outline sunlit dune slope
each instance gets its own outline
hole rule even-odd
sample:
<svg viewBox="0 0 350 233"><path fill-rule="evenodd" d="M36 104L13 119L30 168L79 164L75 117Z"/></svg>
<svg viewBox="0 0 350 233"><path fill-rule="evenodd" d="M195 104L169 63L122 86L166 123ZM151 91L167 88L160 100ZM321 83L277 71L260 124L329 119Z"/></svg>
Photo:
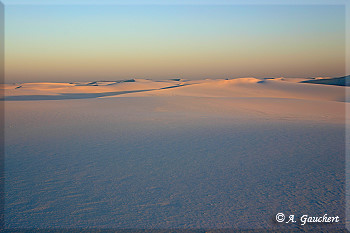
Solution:
<svg viewBox="0 0 350 233"><path fill-rule="evenodd" d="M325 85L316 85L308 83L301 83L302 79L287 79L283 78L271 79L245 78L229 79L231 80L216 79L212 79L189 81L178 79L172 80L158 81L146 80L142 79L119 81L81 82L71 83L38 83L8 84L4 85L6 100L35 100L34 96L37 96L39 100L52 99L54 95L56 99L63 99L92 98L128 96L182 96L205 97L251 97L274 98L303 99L310 100L337 101L342 102L346 101L345 96L345 87Z"/></svg>
<svg viewBox="0 0 350 233"><path fill-rule="evenodd" d="M5 93L5 97L13 96L48 95L73 94L105 93L113 92L132 91L148 90L158 89L169 86L177 84L177 82L170 80L166 82L156 82L149 80L144 80L142 79L138 80L131 79L133 80L117 81L110 81L88 82L60 83L50 83L46 82L36 83L10 84L4 85Z"/></svg>
<svg viewBox="0 0 350 233"><path fill-rule="evenodd" d="M346 91L348 87L307 83L302 83L305 79L282 78L270 79L246 78L228 79L184 80L180 79L159 81L140 79L132 80L65 83L37 83L7 84L3 86L5 93L5 100L12 101L72 100L77 99L98 99L112 101L118 98L115 109L125 109L129 105L135 105L137 99L151 105L145 111L169 117L178 116L187 119L194 117L200 119L208 118L213 119L217 117L229 119L244 120L266 119L338 123L343 124L345 120L345 106L349 100L345 98ZM146 113L140 111L141 115Z"/></svg>
<svg viewBox="0 0 350 233"><path fill-rule="evenodd" d="M142 93L131 93L126 96L147 96L151 95L162 96L185 96L208 97L252 97L275 98L301 99L312 100L320 100L345 102L345 88L338 86L315 85L307 83L297 83L292 79L268 79L246 78L238 78L240 79L222 80L209 80L191 81L185 82L187 85L180 88L176 88L156 90Z"/></svg>

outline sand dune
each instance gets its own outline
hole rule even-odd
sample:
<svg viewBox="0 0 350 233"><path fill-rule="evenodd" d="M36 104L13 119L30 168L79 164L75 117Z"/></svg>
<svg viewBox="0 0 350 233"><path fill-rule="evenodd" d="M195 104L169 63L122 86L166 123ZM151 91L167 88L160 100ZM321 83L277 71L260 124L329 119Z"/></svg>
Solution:
<svg viewBox="0 0 350 233"><path fill-rule="evenodd" d="M183 87L170 90L154 90L146 93L128 94L128 96L154 95L159 96L186 96L209 97L252 97L275 98L302 99L311 100L320 100L345 102L345 88L336 86L316 85L304 83L296 83L282 80L249 78L238 78L240 79L224 80L204 80L187 82L189 85Z"/></svg>
<svg viewBox="0 0 350 233"><path fill-rule="evenodd" d="M130 96L184 96L207 97L253 97L276 98L300 99L330 101L349 102L345 97L345 88L339 86L315 85L308 83L299 83L306 82L305 79L280 78L274 79L242 78L228 80L218 79L212 79L189 81L179 79L159 81L146 80L142 79L119 81L75 82L77 83L37 83L7 84L2 87L5 89L5 100L37 100L93 98L108 97L125 95Z"/></svg>
<svg viewBox="0 0 350 233"><path fill-rule="evenodd" d="M34 83L12 84L5 84L3 87L5 91L5 100L16 100L20 101L31 100L52 100L75 99L97 98L102 97L119 95L128 93L149 91L172 87L181 86L179 82L170 80L165 82L156 82L149 80L139 79L141 80L111 81L89 82L61 83Z"/></svg>
<svg viewBox="0 0 350 233"><path fill-rule="evenodd" d="M314 78L316 79L301 81L304 83L324 84L327 85L346 86L350 86L350 82L346 81L350 78L350 75L347 76L335 78Z"/></svg>
<svg viewBox="0 0 350 233"><path fill-rule="evenodd" d="M262 79L249 77L224 80L225 79L184 80L180 79L156 81L142 79L115 81L79 82L71 83L37 83L7 84L3 86L5 93L5 100L12 101L57 100L100 98L114 98L118 97L129 98L138 98L155 97L148 101L154 101L158 98L159 105L153 111L175 113L184 112L197 116L203 116L238 117L242 119L273 119L294 120L343 123L345 119L345 102L349 102L349 98L345 99L345 90L349 87L326 85L317 85L309 83L304 83L305 79L293 78Z"/></svg>

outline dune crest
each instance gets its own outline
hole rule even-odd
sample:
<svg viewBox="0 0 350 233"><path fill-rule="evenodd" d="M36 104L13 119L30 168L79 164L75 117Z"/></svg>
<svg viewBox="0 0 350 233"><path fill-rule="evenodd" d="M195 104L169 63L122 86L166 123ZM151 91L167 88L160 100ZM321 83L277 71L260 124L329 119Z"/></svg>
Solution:
<svg viewBox="0 0 350 233"><path fill-rule="evenodd" d="M5 100L48 100L98 98L121 97L164 96L181 96L204 97L226 97L245 98L249 97L293 99L299 99L325 101L350 102L345 97L345 93L346 87L331 85L316 85L309 83L313 80L330 80L318 78L311 80L287 78L277 78L265 79L250 77L245 78L192 80L177 79L156 81L144 79L135 79L116 81L75 82L71 83L52 83L48 82L36 83L10 84L1 85L5 93Z"/></svg>

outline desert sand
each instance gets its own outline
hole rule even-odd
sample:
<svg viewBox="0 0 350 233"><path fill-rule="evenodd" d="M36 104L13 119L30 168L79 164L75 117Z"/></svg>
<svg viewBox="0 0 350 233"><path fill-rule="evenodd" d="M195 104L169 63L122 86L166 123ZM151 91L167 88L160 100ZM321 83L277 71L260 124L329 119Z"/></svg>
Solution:
<svg viewBox="0 0 350 233"><path fill-rule="evenodd" d="M172 112L184 111L195 114L215 114L234 117L253 118L277 118L302 121L312 121L332 123L343 123L345 119L345 103L349 102L350 98L346 96L346 86L318 85L303 82L309 80L302 78L283 78L267 79L251 78L247 77L227 80L219 79L193 80L184 80L180 79L159 81L140 79L134 79L122 81L77 82L73 83L39 83L5 84L3 87L5 91L5 100L12 101L45 100L58 100L125 97L167 97L158 100L167 99L166 103L156 107L153 111ZM322 80L321 77L315 80Z"/></svg>
<svg viewBox="0 0 350 233"><path fill-rule="evenodd" d="M261 79L250 77L235 79L186 80L182 79L157 81L142 79L110 81L61 83L27 83L2 85L5 91L5 201L5 227L10 228L102 228L213 229L317 229L321 231L334 228L343 228L345 221L345 107L349 101L345 94L348 87L332 85L305 83L306 79L290 78ZM281 224L275 222L275 215L281 212L299 217L305 214L312 216L340 216L340 224L319 225Z"/></svg>

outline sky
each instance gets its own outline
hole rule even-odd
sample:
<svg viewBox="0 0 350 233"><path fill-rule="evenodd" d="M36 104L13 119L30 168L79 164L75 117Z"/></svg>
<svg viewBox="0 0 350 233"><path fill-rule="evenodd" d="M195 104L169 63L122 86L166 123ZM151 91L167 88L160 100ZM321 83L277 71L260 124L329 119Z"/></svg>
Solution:
<svg viewBox="0 0 350 233"><path fill-rule="evenodd" d="M118 5L108 4L64 4L56 5L34 4L5 4L5 83L48 81L57 82L80 81L115 80L134 78L165 79L176 78L194 79L211 78L260 77L298 77L343 76L345 72L345 7L341 5L272 5L178 4L174 5L158 4L122 4Z"/></svg>

